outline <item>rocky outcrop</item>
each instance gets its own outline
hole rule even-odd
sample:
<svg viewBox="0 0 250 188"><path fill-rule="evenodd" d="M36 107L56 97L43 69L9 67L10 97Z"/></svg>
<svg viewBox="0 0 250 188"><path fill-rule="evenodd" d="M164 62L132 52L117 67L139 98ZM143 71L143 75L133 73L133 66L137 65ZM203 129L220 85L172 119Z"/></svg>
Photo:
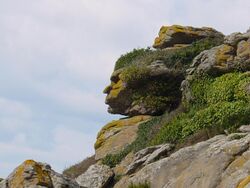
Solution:
<svg viewBox="0 0 250 188"><path fill-rule="evenodd" d="M115 185L115 188L121 188L129 186L132 183L137 184L141 182L148 182L151 187L160 188L160 187L173 188L184 188L189 187L196 188L221 188L230 187L234 188L239 187L245 187L250 186L249 175L250 168L249 164L250 158L250 151L249 147L250 143L250 134L233 134L228 136L222 135L216 136L209 140L196 144L196 145L184 148L163 159L145 166L145 167L131 176L126 176Z"/></svg>
<svg viewBox="0 0 250 188"><path fill-rule="evenodd" d="M131 174L140 168L141 168L147 165L160 159L160 158L168 156L173 148L174 148L174 146L170 144L163 144L165 145L161 145L149 147L142 150L136 153L133 161L128 165L127 170L125 173L126 174Z"/></svg>
<svg viewBox="0 0 250 188"><path fill-rule="evenodd" d="M250 125L242 125L238 130L241 132L248 133L250 133Z"/></svg>
<svg viewBox="0 0 250 188"><path fill-rule="evenodd" d="M200 28L196 28L188 26L173 25L171 26L162 26L159 32L159 35L155 40L153 47L159 49L161 49L169 47L180 46L184 46L188 44L190 44L198 40L209 37L223 37L223 34L217 31L212 28L204 27Z"/></svg>
<svg viewBox="0 0 250 188"><path fill-rule="evenodd" d="M116 62L116 68L111 77L111 83L104 91L107 95L105 103L109 105L108 112L114 114L119 114L128 116L143 115L161 115L166 111L172 111L181 103L181 93L180 88L181 83L185 78L185 72L194 57L200 53L203 49L208 49L222 42L224 35L217 31L211 28L196 28L173 25L167 27L163 26L160 31L159 36L155 41L154 47L157 48L173 47L162 50L152 50L148 49L134 50L128 54L122 55L120 59ZM135 57L134 59L130 57Z"/></svg>
<svg viewBox="0 0 250 188"><path fill-rule="evenodd" d="M135 116L135 117L113 121L102 128L102 130L98 133L97 140L95 144L95 148L96 150L95 155L95 159L98 160L104 157L108 154L112 154L116 153L120 151L126 146L134 141L137 135L137 132L139 124L151 118L149 117L151 116Z"/></svg>
<svg viewBox="0 0 250 188"><path fill-rule="evenodd" d="M198 76L204 76L208 75L214 77L220 76L220 75L232 72L238 71L245 72L250 70L250 32L242 34L240 33L234 33L228 36L226 36L223 44L219 46L213 48L209 50L206 50L201 53L194 59L192 64L191 64L189 69L186 70L187 74L186 79L182 82L181 87L183 92L182 96L185 101L189 101L192 100L191 87L191 82Z"/></svg>
<svg viewBox="0 0 250 188"><path fill-rule="evenodd" d="M119 120L113 121L104 126L98 134L95 146L95 160L91 164L87 161L83 161L84 171L77 172L74 180L53 171L50 166L30 160L23 163L6 179L0 182L0 188L44 187L69 187L106 188L113 187L117 188L138 187L165 188L237 188L250 187L250 98L250 30L246 33L234 33L224 38L223 34L211 28L197 28L173 25L161 28L159 35L155 40L154 46L157 50L149 49L136 49L120 57L116 63L115 70L111 77L111 83L104 91L107 95L105 103L109 105L108 111L113 114L119 114L129 116Z"/></svg>
<svg viewBox="0 0 250 188"><path fill-rule="evenodd" d="M95 164L95 165L90 166L88 170L83 174L76 178L76 180L78 183L80 185L84 187L91 188L108 188L108 186L110 182L114 175L113 171L107 166L99 164Z"/></svg>
<svg viewBox="0 0 250 188"><path fill-rule="evenodd" d="M27 160L13 171L5 180L0 183L0 188L33 188L37 187L42 188L59 188L63 187L74 188L80 188L76 181L68 178L52 170L51 167L47 164L36 162L32 160Z"/></svg>
<svg viewBox="0 0 250 188"><path fill-rule="evenodd" d="M179 86L184 78L183 73L177 68L168 68L163 62L158 60L153 62L149 65L145 67L137 66L132 66L126 69L121 69L114 72L111 78L111 85L106 88L104 93L107 93L106 102L109 106L108 111L113 114L120 114L129 116L142 115L155 115L162 114L164 111L174 109L179 103L181 98L181 94L179 90Z"/></svg>

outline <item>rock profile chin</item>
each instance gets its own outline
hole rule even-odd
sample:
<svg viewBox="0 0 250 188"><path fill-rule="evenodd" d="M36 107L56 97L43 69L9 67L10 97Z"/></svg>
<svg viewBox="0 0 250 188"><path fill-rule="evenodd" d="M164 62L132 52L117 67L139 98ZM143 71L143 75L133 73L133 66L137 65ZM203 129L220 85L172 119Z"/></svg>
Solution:
<svg viewBox="0 0 250 188"><path fill-rule="evenodd" d="M245 188L250 187L250 73L250 31L243 33L233 33L227 36L212 28L207 27L197 28L189 26L171 25L173 26L162 26L151 48L134 49L130 52L122 55L115 63L115 67L110 79L110 84L104 90L109 114L122 114L126 117L107 123L98 133L95 145L95 155L67 169L61 174L54 171L48 164L27 160L13 171L6 179L0 179L0 188L113 188Z"/></svg>

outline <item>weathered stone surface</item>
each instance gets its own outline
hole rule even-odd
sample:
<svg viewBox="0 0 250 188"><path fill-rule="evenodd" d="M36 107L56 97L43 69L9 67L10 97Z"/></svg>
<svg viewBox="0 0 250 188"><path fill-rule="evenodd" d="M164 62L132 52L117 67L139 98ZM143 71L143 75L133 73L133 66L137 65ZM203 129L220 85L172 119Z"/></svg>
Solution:
<svg viewBox="0 0 250 188"><path fill-rule="evenodd" d="M98 160L104 157L108 154L112 154L116 153L120 151L126 146L134 141L137 135L137 132L139 124L151 118L151 116L135 116L135 117L113 121L102 128L102 130L98 133L97 140L95 144L96 153L95 155L95 159Z"/></svg>
<svg viewBox="0 0 250 188"><path fill-rule="evenodd" d="M233 33L225 38L224 44L213 48L209 50L204 51L195 57L189 69L187 69L187 75L185 79L181 84L182 95L183 101L188 101L192 100L192 94L190 84L194 78L198 76L209 75L213 77L216 77L221 75L227 73L238 71L246 72L250 70L250 33L243 33L245 34L237 33Z"/></svg>
<svg viewBox="0 0 250 188"><path fill-rule="evenodd" d="M163 157L165 157L169 155L174 146L170 144L163 144L165 145L161 145L149 147L142 150L136 153L135 156L134 160L131 163L127 168L126 174L130 174L135 172L138 168L142 168L142 167L151 163Z"/></svg>
<svg viewBox="0 0 250 188"><path fill-rule="evenodd" d="M99 164L95 164L95 165L90 166L88 170L83 174L76 178L76 180L80 186L86 187L89 188L106 188L109 184L114 175L113 171L107 166Z"/></svg>
<svg viewBox="0 0 250 188"><path fill-rule="evenodd" d="M116 165L113 170L115 171L113 172L117 175L122 175L126 174L128 166L134 161L134 158L135 156L133 152L130 153L122 160L120 164Z"/></svg>
<svg viewBox="0 0 250 188"><path fill-rule="evenodd" d="M81 187L75 181L53 171L49 165L43 163L39 163L32 160L27 160L13 171L5 180L0 183L0 188L53 188L51 187L58 188L66 187L71 188L76 188Z"/></svg>
<svg viewBox="0 0 250 188"><path fill-rule="evenodd" d="M216 136L213 138L189 147L183 148L169 156L156 162L147 165L132 176L128 177L125 177L116 184L115 188L127 187L131 183L136 183L148 181L152 187L158 188L162 187L167 188L184 188L188 187L197 188L229 188L246 187L250 185L249 177L250 173L250 151L249 147L250 141L250 134L241 135L240 137L235 135L228 135L230 136L220 135Z"/></svg>
<svg viewBox="0 0 250 188"><path fill-rule="evenodd" d="M226 39L225 40L223 44L217 47L215 47L209 50L204 51L193 60L193 63L188 71L187 70L188 74L199 73L203 73L214 74L230 72L234 70L237 70L241 68L246 69L245 72L250 66L250 33L240 34L242 33L234 33L224 38Z"/></svg>
<svg viewBox="0 0 250 188"><path fill-rule="evenodd" d="M168 68L165 64L159 60L151 63L143 69L140 69L140 72L143 72L144 76L139 76L139 74L132 84L125 80L126 69L122 69L114 72L111 77L111 84L103 90L107 95L105 103L109 105L108 112L114 114L120 114L128 116L143 115L158 115L163 113L166 111L176 107L179 103L181 98L181 92L179 91L179 87L184 77L183 73L175 69ZM164 92L162 91L164 88Z"/></svg>
<svg viewBox="0 0 250 188"><path fill-rule="evenodd" d="M238 129L240 132L245 132L250 133L250 125L244 125L242 126Z"/></svg>
<svg viewBox="0 0 250 188"><path fill-rule="evenodd" d="M189 75L190 74L194 73L189 71L191 70L194 71L199 74L203 73L214 74L230 72L234 67L234 59L235 49L231 46L224 44L219 46L203 52L194 59L193 63L188 71Z"/></svg>
<svg viewBox="0 0 250 188"><path fill-rule="evenodd" d="M205 38L210 37L223 37L223 34L211 28L206 27L198 28L197 28L186 26L173 25L173 26L162 26L159 32L159 35L155 40L153 47L156 48L162 49L168 47L180 46L181 45L190 44L195 41Z"/></svg>

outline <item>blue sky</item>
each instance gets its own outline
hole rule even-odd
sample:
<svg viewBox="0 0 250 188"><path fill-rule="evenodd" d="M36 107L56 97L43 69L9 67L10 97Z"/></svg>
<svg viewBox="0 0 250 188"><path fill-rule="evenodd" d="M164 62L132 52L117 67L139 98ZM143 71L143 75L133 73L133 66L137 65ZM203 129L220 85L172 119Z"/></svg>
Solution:
<svg viewBox="0 0 250 188"><path fill-rule="evenodd" d="M115 61L120 55L134 48L151 46L161 25L177 24L199 26L210 26L227 34L237 31L245 32L250 27L250 0L21 0L0 0L0 149L0 177L6 177L15 167L26 159L33 159L51 164L53 168L59 171L70 165L75 163L94 153L93 146L98 130L108 122L120 116L110 115L106 112L107 107L104 103L105 96L101 93L103 89L109 82L109 78L114 66Z"/></svg>

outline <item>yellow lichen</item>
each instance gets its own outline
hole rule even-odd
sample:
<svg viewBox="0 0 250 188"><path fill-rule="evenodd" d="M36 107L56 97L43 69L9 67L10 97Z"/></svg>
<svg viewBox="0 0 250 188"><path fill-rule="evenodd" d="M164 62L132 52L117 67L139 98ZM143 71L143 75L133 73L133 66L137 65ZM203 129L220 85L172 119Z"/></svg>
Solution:
<svg viewBox="0 0 250 188"><path fill-rule="evenodd" d="M238 46L237 51L237 56L241 57L242 58L249 58L250 56L250 42L245 41L241 41Z"/></svg>
<svg viewBox="0 0 250 188"><path fill-rule="evenodd" d="M14 176L9 183L10 188L13 188L24 187L26 183L27 184L36 186L37 185L41 185L52 186L51 180L48 172L42 169L42 166L38 163L32 160L26 160L24 163L17 168L15 173ZM34 172L36 172L32 179L27 180L25 179L24 178L25 169L30 168L30 167L33 168Z"/></svg>
<svg viewBox="0 0 250 188"><path fill-rule="evenodd" d="M105 133L109 131L127 126L132 126L149 119L152 116L140 115L139 116L135 116L131 118L116 120L117 121L113 121L104 126L98 134L97 136L97 140L95 144L95 149L97 149L102 146L102 145L105 141L106 140Z"/></svg>
<svg viewBox="0 0 250 188"><path fill-rule="evenodd" d="M124 84L122 80L120 80L116 83L111 83L111 87L110 85L111 88L108 90L110 90L107 97L108 99L112 98L116 98L119 94L125 87L124 88Z"/></svg>
<svg viewBox="0 0 250 188"><path fill-rule="evenodd" d="M219 66L224 67L228 64L226 63L233 60L233 55L232 55L234 51L234 48L228 45L224 45L220 48L219 48L216 54L216 66Z"/></svg>
<svg viewBox="0 0 250 188"><path fill-rule="evenodd" d="M211 32L214 31L210 28L201 28L186 27L178 25L174 25L170 26L162 26L159 32L158 37L155 38L154 45L152 46L157 47L163 44L164 43L167 36L171 36L173 34L182 33L186 33L186 34L194 37L195 36L200 37L198 36L202 37L207 30L207 32Z"/></svg>
<svg viewBox="0 0 250 188"><path fill-rule="evenodd" d="M242 180L238 185L237 188L245 188L250 182L250 176L248 176Z"/></svg>
<svg viewBox="0 0 250 188"><path fill-rule="evenodd" d="M240 168L244 166L244 164L248 161L242 156L239 157L231 163L229 167L228 168L229 173L233 173L234 172Z"/></svg>

